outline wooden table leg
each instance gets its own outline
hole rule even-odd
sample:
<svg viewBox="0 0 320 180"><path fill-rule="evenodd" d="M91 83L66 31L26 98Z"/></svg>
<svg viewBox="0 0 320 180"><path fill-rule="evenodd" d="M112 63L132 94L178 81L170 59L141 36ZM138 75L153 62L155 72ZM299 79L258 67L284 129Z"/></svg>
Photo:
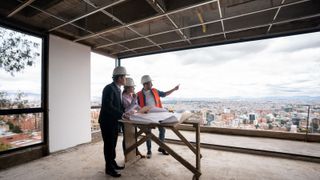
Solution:
<svg viewBox="0 0 320 180"><path fill-rule="evenodd" d="M132 160L136 158L136 153L135 149L130 150L132 151L127 151L126 153L126 147L130 147L132 145L136 143L135 132L135 126L134 126L131 124L127 123L123 123L124 129L123 135L124 141L124 146L125 150L124 154L125 156L125 161L127 162Z"/></svg>
<svg viewBox="0 0 320 180"><path fill-rule="evenodd" d="M194 152L195 156L197 154L197 150L184 136L174 127L170 127L170 128L181 140L183 142L187 145L192 152ZM200 158L202 158L202 156L200 153Z"/></svg>
<svg viewBox="0 0 320 180"><path fill-rule="evenodd" d="M141 139L137 141L129 147L127 148L126 146L125 154L129 153L135 149L143 143L149 138L159 145L159 146L165 150L173 157L184 166L188 169L194 174L193 179L198 179L201 175L201 171L200 160L202 156L201 157L200 150L200 128L199 123L191 123L189 124L193 124L193 126L196 130L196 144L195 148L175 127L177 126L167 126L155 125L147 124L149 125L134 124L134 126L140 128L139 132L136 132L134 137L137 139L144 133L146 135L141 138ZM191 151L196 154L196 165L195 167L175 152L168 146L165 144L149 130L154 128L158 126L169 128L179 137L184 144L188 146Z"/></svg>
<svg viewBox="0 0 320 180"><path fill-rule="evenodd" d="M196 156L196 168L200 173L201 171L201 167L200 160L201 156L200 151L200 128L199 123L195 123L197 124L194 124L194 126L196 129L196 151L197 149ZM197 180L200 177L196 177Z"/></svg>
<svg viewBox="0 0 320 180"><path fill-rule="evenodd" d="M126 147L125 154L129 153L130 152L135 149L143 143L149 138L150 138L150 136L149 132L143 132L147 135L143 137L135 143L129 147Z"/></svg>
<svg viewBox="0 0 320 180"><path fill-rule="evenodd" d="M197 177L199 177L201 174L201 172L197 169L175 152L168 146L159 140L159 138L157 137L151 133L150 132L151 139L155 142L162 148L165 150L173 157L188 169Z"/></svg>

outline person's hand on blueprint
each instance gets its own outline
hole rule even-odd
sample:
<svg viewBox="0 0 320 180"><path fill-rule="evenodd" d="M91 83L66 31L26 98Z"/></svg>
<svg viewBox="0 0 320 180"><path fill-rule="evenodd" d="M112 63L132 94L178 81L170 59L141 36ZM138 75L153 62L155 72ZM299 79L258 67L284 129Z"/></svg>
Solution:
<svg viewBox="0 0 320 180"><path fill-rule="evenodd" d="M139 110L139 113L145 113L145 114L149 112L151 108L150 106L145 106Z"/></svg>
<svg viewBox="0 0 320 180"><path fill-rule="evenodd" d="M125 113L122 115L122 119L129 119L130 115L129 113Z"/></svg>

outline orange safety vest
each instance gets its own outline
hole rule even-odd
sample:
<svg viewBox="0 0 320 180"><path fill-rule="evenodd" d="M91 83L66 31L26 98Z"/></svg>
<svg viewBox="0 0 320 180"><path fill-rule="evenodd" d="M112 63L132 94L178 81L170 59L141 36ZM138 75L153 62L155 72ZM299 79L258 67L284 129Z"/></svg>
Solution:
<svg viewBox="0 0 320 180"><path fill-rule="evenodd" d="M162 103L161 105L160 97L157 90L154 88L152 88L151 91L154 97L155 102L155 106L161 108L162 108ZM145 105L145 98L143 92L143 90L142 90L137 93L139 101L139 103L140 107L144 107Z"/></svg>

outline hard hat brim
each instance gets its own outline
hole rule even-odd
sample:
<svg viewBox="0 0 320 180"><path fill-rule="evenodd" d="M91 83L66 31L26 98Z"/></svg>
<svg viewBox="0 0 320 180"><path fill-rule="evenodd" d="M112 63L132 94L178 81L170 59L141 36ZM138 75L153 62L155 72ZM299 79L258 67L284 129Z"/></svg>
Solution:
<svg viewBox="0 0 320 180"><path fill-rule="evenodd" d="M153 80L149 81L147 81L141 84L149 83L147 82L152 82Z"/></svg>
<svg viewBox="0 0 320 180"><path fill-rule="evenodd" d="M112 76L119 76L124 75L125 76L129 76L131 74L116 74Z"/></svg>

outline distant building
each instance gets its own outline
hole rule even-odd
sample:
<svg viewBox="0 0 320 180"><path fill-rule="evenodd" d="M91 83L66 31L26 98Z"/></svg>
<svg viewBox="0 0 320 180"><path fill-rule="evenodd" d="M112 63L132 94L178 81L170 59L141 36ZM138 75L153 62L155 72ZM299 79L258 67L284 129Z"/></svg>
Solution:
<svg viewBox="0 0 320 180"><path fill-rule="evenodd" d="M320 132L320 118L313 118L312 121L312 132Z"/></svg>
<svg viewBox="0 0 320 180"><path fill-rule="evenodd" d="M297 125L291 125L290 128L290 132L295 133L297 133Z"/></svg>
<svg viewBox="0 0 320 180"><path fill-rule="evenodd" d="M230 113L231 112L230 108L225 108L224 111L224 113Z"/></svg>
<svg viewBox="0 0 320 180"><path fill-rule="evenodd" d="M287 107L285 107L284 110L286 112L293 112L293 108L289 106Z"/></svg>
<svg viewBox="0 0 320 180"><path fill-rule="evenodd" d="M207 121L206 125L210 126L215 119L215 115L209 112L207 112L206 115L206 121Z"/></svg>
<svg viewBox="0 0 320 180"><path fill-rule="evenodd" d="M19 127L20 127L22 131L32 131L38 129L39 129L38 124L39 124L39 120L38 120L35 118L30 118L28 117L20 121L19 122Z"/></svg>
<svg viewBox="0 0 320 180"><path fill-rule="evenodd" d="M271 123L275 121L275 116L271 113L270 113L266 115L266 121L267 123Z"/></svg>
<svg viewBox="0 0 320 180"><path fill-rule="evenodd" d="M239 119L234 119L232 122L232 127L238 127L240 124L241 120Z"/></svg>
<svg viewBox="0 0 320 180"><path fill-rule="evenodd" d="M98 121L100 112L100 109L92 109L91 112L91 130L92 132L97 131L101 130L100 129L100 125Z"/></svg>
<svg viewBox="0 0 320 180"><path fill-rule="evenodd" d="M249 115L249 119L250 123L253 123L256 119L256 114L254 113L250 113Z"/></svg>
<svg viewBox="0 0 320 180"><path fill-rule="evenodd" d="M7 125L4 121L0 121L0 134L2 134L4 132L9 131L9 125Z"/></svg>
<svg viewBox="0 0 320 180"><path fill-rule="evenodd" d="M302 119L298 117L293 117L291 120L293 125L297 125L298 128L300 124L300 122Z"/></svg>
<svg viewBox="0 0 320 180"><path fill-rule="evenodd" d="M235 119L235 115L230 113L223 113L222 115L221 113L222 120L225 121L233 121L231 120Z"/></svg>

